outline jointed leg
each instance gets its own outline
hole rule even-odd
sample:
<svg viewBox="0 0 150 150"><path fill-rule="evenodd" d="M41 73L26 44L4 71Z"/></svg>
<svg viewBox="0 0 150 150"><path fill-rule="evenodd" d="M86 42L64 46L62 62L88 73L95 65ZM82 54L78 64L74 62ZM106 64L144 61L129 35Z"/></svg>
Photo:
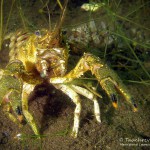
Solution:
<svg viewBox="0 0 150 150"><path fill-rule="evenodd" d="M62 91L71 98L71 99L76 105L76 107L74 113L74 123L72 133L71 135L75 138L77 137L79 127L80 119L81 105L80 99L77 93L68 86L66 85L57 85L55 86L58 90L59 89Z"/></svg>
<svg viewBox="0 0 150 150"><path fill-rule="evenodd" d="M100 114L100 109L98 101L96 98L96 97L93 93L86 89L79 86L73 85L71 85L71 88L77 92L77 93L82 95L91 100L94 102L94 112L96 119L99 123L101 123Z"/></svg>
<svg viewBox="0 0 150 150"><path fill-rule="evenodd" d="M2 101L3 109L3 110L5 113L10 119L11 120L15 123L16 123L20 126L19 127L23 126L20 124L25 123L24 120L24 118L21 111L21 95L18 90L14 89L9 89L9 90L5 96L4 96ZM14 114L11 113L14 112Z"/></svg>
<svg viewBox="0 0 150 150"><path fill-rule="evenodd" d="M98 69L102 68L104 65L104 63L97 57L91 54L85 53L83 57L80 59L75 68L68 73L68 74L63 77L58 77L52 78L50 79L50 83L55 83L53 84L62 83L66 83L71 81L76 78L78 78L86 72L86 71L91 70L92 74L94 74L95 70Z"/></svg>
<svg viewBox="0 0 150 150"><path fill-rule="evenodd" d="M30 92L34 89L34 85L31 85L26 83L23 85L22 100L22 110L25 117L31 127L35 134L39 136L39 131L33 117L28 110L28 96Z"/></svg>

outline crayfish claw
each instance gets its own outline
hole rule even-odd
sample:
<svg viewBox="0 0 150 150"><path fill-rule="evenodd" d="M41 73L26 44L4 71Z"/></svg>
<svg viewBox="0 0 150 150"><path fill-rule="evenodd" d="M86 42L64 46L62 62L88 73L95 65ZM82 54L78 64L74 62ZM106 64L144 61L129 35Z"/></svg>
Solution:
<svg viewBox="0 0 150 150"><path fill-rule="evenodd" d="M110 97L111 98L113 107L116 108L118 107L117 100L118 102L117 96L115 94L111 94Z"/></svg>

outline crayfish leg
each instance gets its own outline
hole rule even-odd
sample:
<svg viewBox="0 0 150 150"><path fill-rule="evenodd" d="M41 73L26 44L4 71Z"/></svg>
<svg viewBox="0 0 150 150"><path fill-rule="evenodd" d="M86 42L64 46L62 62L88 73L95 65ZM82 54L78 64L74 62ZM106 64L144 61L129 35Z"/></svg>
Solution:
<svg viewBox="0 0 150 150"><path fill-rule="evenodd" d="M74 115L74 122L73 129L71 135L72 137L76 138L78 134L80 120L81 106L81 100L79 96L74 90L69 87L70 86L59 84L61 85L55 85L56 88L60 90L64 93L69 96L76 106L75 108Z"/></svg>
<svg viewBox="0 0 150 150"><path fill-rule="evenodd" d="M89 99L93 101L94 105L94 111L95 117L97 121L97 122L101 123L100 114L100 109L98 101L96 97L98 96L94 95L95 94L86 89L82 87L75 85L71 85L70 87L79 94L84 96Z"/></svg>
<svg viewBox="0 0 150 150"><path fill-rule="evenodd" d="M34 89L35 85L31 85L31 84L24 83L23 87L22 96L22 110L25 117L27 121L31 127L35 134L36 135L39 137L40 137L39 129L38 128L33 117L29 111L28 108L28 96L30 92Z"/></svg>

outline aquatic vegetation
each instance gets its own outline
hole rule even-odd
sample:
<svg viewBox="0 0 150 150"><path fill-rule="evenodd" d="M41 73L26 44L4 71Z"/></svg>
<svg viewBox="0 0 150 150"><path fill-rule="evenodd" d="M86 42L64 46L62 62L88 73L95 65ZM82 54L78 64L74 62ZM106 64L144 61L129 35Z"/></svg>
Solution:
<svg viewBox="0 0 150 150"><path fill-rule="evenodd" d="M0 50L2 50L2 46L4 39L5 41L5 35L6 37L7 30L9 23L9 22L12 12L14 6L15 0L12 0L10 7L10 9L6 20L7 20L5 23L5 27L4 24L4 18L6 18L6 15L5 17L3 12L4 2L6 1L1 0L1 2L0 7L1 5L0 10Z"/></svg>
<svg viewBox="0 0 150 150"><path fill-rule="evenodd" d="M3 0L1 2L1 3L0 7L1 5L0 10L0 48L1 50L2 42L2 37L3 23Z"/></svg>

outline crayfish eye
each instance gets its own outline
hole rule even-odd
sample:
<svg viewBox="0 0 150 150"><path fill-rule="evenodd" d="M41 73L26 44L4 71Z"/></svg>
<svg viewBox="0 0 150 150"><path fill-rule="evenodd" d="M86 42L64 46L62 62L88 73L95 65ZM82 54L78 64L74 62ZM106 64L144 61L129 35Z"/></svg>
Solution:
<svg viewBox="0 0 150 150"><path fill-rule="evenodd" d="M35 31L35 35L39 36L40 38L41 34L39 30L37 31Z"/></svg>

